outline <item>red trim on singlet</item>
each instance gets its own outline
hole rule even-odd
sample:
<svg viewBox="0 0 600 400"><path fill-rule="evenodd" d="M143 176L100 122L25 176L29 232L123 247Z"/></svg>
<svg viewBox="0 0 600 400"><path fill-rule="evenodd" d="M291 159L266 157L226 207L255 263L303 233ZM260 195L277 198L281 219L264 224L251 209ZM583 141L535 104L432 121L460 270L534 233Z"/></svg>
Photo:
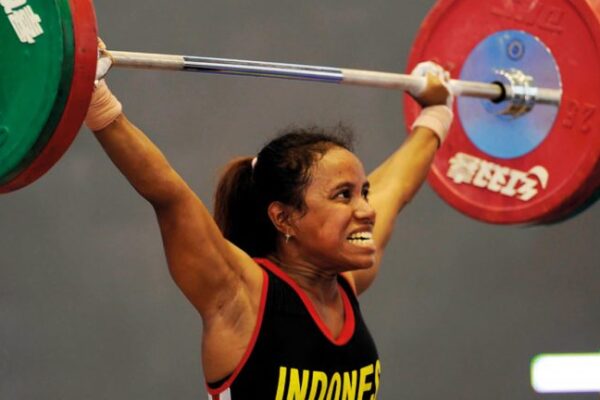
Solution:
<svg viewBox="0 0 600 400"><path fill-rule="evenodd" d="M346 345L353 336L355 328L355 316L348 295L343 287L338 282L338 288L343 301L344 311L344 325L338 337L334 338L330 330L321 319L316 310L311 300L295 281L271 261L267 259L254 259L285 282L298 294L311 316L313 320L324 335L332 344L339 346Z"/></svg>
<svg viewBox="0 0 600 400"><path fill-rule="evenodd" d="M263 276L263 281L262 285L261 296L257 318L257 320L250 340L245 351L244 355L231 375L219 388L210 388L205 380L205 385L208 393L214 398L219 399L218 395L229 388L244 366L252 352L260 331L263 319L265 308L269 281L269 277L266 271L262 270Z"/></svg>

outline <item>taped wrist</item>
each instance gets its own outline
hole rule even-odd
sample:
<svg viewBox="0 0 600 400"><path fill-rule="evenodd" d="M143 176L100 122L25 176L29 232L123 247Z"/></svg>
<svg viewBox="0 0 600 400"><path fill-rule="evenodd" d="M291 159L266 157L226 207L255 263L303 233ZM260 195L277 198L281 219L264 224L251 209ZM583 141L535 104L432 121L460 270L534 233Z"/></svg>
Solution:
<svg viewBox="0 0 600 400"><path fill-rule="evenodd" d="M414 122L411 128L413 130L417 127L424 127L433 131L438 137L440 141L440 145L443 143L447 135L453 120L453 112L447 105L434 105L422 109L420 114Z"/></svg>
<svg viewBox="0 0 600 400"><path fill-rule="evenodd" d="M98 131L103 129L115 121L118 116L122 113L122 105L112 93L108 87L104 80L100 80L92 96L92 100L85 119L85 124L93 131Z"/></svg>

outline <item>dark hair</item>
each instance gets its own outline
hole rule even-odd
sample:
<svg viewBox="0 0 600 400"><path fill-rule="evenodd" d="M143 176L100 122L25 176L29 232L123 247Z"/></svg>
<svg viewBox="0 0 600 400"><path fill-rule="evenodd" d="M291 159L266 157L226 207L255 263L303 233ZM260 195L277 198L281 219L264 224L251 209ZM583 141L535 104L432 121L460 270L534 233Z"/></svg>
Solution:
<svg viewBox="0 0 600 400"><path fill-rule="evenodd" d="M270 204L275 200L301 211L305 211L304 194L311 177L311 167L332 148L339 147L352 151L352 131L344 125L338 125L328 130L316 127L287 129L262 148L253 167L252 163L253 157L243 157L232 160L226 167L220 178L215 195L214 216L217 224L226 238L253 257L263 257L275 252L278 233L268 216L267 211Z"/></svg>

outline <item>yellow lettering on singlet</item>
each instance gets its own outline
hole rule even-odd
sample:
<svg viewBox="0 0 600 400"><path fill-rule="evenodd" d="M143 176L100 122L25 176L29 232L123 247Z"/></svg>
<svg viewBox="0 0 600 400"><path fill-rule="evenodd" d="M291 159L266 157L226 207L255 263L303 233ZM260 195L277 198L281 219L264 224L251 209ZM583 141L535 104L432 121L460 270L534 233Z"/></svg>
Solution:
<svg viewBox="0 0 600 400"><path fill-rule="evenodd" d="M360 369L360 378L358 396L358 400L363 400L363 395L372 389L372 384L369 380L368 382L366 378L373 374L374 369L372 364Z"/></svg>
<svg viewBox="0 0 600 400"><path fill-rule="evenodd" d="M324 400L327 389L328 383L328 378L326 373L319 371L313 371L312 373L311 388L309 396L309 400ZM320 396L317 398L317 394Z"/></svg>
<svg viewBox="0 0 600 400"><path fill-rule="evenodd" d="M275 400L376 400L380 386L381 364L378 359L374 364L370 364L359 369L342 372L335 372L328 374L322 371L293 368L280 366Z"/></svg>
<svg viewBox="0 0 600 400"><path fill-rule="evenodd" d="M356 398L357 371L354 370L350 372L343 372L343 383L342 400L355 400Z"/></svg>
<svg viewBox="0 0 600 400"><path fill-rule="evenodd" d="M287 368L285 367L280 367L279 372L278 386L277 387L276 400L283 400L283 395L285 390L287 373Z"/></svg>
<svg viewBox="0 0 600 400"><path fill-rule="evenodd" d="M305 400L308 387L308 382L310 377L310 373L307 369L302 371L302 379L300 380L299 374L299 370L293 367L290 371L289 386L288 391L287 400Z"/></svg>
<svg viewBox="0 0 600 400"><path fill-rule="evenodd" d="M381 369L381 364L379 360L378 359L375 365L375 394L370 398L373 400L375 400L377 397L378 392L379 388L380 379Z"/></svg>
<svg viewBox="0 0 600 400"><path fill-rule="evenodd" d="M336 372L332 377L329 383L329 387L327 393L326 400L339 400L340 398L341 389L342 383L341 375L340 374ZM334 395L334 391L335 389L335 393Z"/></svg>

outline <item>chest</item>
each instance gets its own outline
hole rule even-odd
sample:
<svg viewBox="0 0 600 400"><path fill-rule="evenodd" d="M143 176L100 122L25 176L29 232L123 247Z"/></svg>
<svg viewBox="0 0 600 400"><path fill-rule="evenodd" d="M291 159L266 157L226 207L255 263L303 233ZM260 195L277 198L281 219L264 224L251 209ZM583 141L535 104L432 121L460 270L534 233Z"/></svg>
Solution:
<svg viewBox="0 0 600 400"><path fill-rule="evenodd" d="M354 398L363 398L368 399L376 396L380 383L381 368L376 347L358 309L353 309L351 314L342 319L342 327L338 336L333 337L327 333L324 322L319 323L302 302L290 302L284 303L273 302L267 307L253 351L232 387L232 394L244 393L255 398L283 399L292 398L329 398L333 399ZM334 318L339 322L339 314Z"/></svg>

